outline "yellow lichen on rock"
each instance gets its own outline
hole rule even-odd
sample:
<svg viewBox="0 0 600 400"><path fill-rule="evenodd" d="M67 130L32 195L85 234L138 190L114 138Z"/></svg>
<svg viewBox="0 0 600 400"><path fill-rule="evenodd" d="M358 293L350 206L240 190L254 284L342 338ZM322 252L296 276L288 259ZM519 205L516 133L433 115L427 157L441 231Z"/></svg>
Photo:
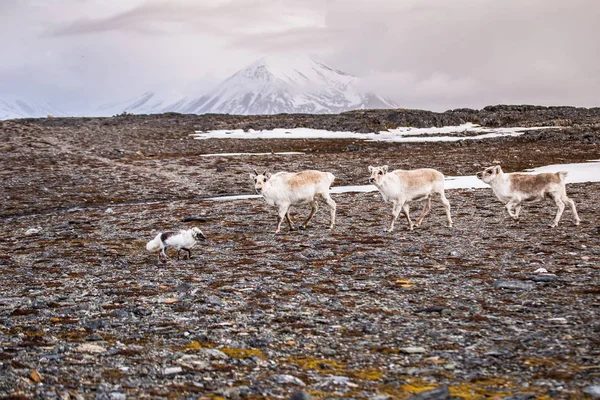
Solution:
<svg viewBox="0 0 600 400"><path fill-rule="evenodd" d="M218 349L222 352L233 358L241 359L248 358L252 356L256 356L262 359L266 358L261 350L255 349L247 349L231 348L225 347Z"/></svg>
<svg viewBox="0 0 600 400"><path fill-rule="evenodd" d="M314 370L330 372L339 372L345 369L345 364L339 361L330 359L322 359L310 357L304 358L291 358L286 360L285 362L292 363L298 365L301 369L306 370Z"/></svg>

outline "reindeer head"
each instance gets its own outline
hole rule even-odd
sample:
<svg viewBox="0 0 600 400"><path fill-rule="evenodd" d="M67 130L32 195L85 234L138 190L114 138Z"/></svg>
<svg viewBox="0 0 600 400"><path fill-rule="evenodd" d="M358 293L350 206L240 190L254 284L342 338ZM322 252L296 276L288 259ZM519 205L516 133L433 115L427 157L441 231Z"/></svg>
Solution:
<svg viewBox="0 0 600 400"><path fill-rule="evenodd" d="M369 172L371 172L371 175L369 179L369 183L378 184L379 184L384 176L384 175L388 173L388 167L389 166L385 165L381 167L377 167L369 166Z"/></svg>
<svg viewBox="0 0 600 400"><path fill-rule="evenodd" d="M494 166L488 167L482 171L477 173L476 176L484 182L489 184L491 182L499 175L503 173L502 168L498 165Z"/></svg>
<svg viewBox="0 0 600 400"><path fill-rule="evenodd" d="M254 181L254 187L257 194L262 194L262 192L264 188L264 186L271 176L272 175L266 171L268 170L266 170L261 174L260 174L254 169L253 168L253 172L249 174L250 176Z"/></svg>

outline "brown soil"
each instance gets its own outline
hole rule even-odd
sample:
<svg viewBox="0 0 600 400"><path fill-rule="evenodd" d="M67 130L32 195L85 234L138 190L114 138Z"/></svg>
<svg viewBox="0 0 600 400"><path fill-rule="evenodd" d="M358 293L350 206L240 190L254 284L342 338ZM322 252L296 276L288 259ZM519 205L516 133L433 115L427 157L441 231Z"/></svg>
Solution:
<svg viewBox="0 0 600 400"><path fill-rule="evenodd" d="M251 194L250 168L294 171L311 168L334 172L337 185L365 184L368 165L388 164L392 168L435 167L447 175L468 175L499 161L507 172L544 165L600 159L598 122L574 113L568 126L518 137L451 143L399 144L344 140L195 140L189 137L195 128L218 127L233 128L243 124L285 125L293 117L122 117L106 119L61 119L0 122L0 184L3 201L0 216L0 395L9 398L229 398L285 398L298 389L318 398L368 398L378 395L401 399L445 383L456 399L504 398L529 393L536 398L583 398L583 387L599 383L600 241L599 183L568 185L568 192L577 204L582 224L575 227L568 209L557 229L547 227L555 211L549 202L524 207L520 223L509 220L489 189L447 191L456 226L446 229L442 207L437 202L421 228L409 233L400 220L394 233L386 233L391 208L375 193L333 195L338 205L338 226L330 233L324 204L307 230L274 234L275 212L261 200L208 201L203 198L228 194ZM160 231L199 226L210 240L193 248L193 259L160 263L144 244ZM306 155L290 156L203 158L201 153L304 151ZM533 272L542 266L555 276L540 282ZM358 120L349 114L331 117L350 126ZM309 211L298 207L293 214L299 222ZM304 382L304 386L279 375L290 375ZM505 281L522 289L498 288ZM40 233L26 235L27 229L40 227Z"/></svg>

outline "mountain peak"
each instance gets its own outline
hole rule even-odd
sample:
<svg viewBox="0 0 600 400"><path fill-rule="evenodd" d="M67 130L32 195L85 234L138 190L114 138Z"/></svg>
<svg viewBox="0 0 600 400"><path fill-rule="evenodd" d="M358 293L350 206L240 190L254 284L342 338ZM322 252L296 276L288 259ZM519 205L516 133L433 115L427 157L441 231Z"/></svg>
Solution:
<svg viewBox="0 0 600 400"><path fill-rule="evenodd" d="M375 94L361 91L358 84L361 79L329 66L314 56L292 55L283 57L273 56L265 56L244 67L225 80L210 93L197 97L181 98L177 101L163 94L158 95L154 92L147 92L135 99L122 103L115 103L98 112L110 116L125 111L133 113L157 113L170 111L193 114L218 113L249 115L288 113L337 113L356 109L379 108L398 108L396 104Z"/></svg>
<svg viewBox="0 0 600 400"><path fill-rule="evenodd" d="M0 120L8 119L27 118L35 118L44 117L51 115L59 117L66 116L67 114L60 110L46 103L35 101L27 101L19 99L15 99L11 100L0 98Z"/></svg>
<svg viewBox="0 0 600 400"><path fill-rule="evenodd" d="M231 77L241 76L265 81L278 80L295 85L327 83L333 79L346 84L358 79L357 78L329 66L325 63L314 56L297 55L285 56L287 57L275 56L265 56L252 63Z"/></svg>

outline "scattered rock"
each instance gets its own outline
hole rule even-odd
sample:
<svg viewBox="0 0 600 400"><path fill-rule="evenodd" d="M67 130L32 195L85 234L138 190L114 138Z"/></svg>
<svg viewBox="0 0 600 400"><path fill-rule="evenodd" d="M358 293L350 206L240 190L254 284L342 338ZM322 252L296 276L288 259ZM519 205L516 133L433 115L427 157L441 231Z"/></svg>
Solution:
<svg viewBox="0 0 600 400"><path fill-rule="evenodd" d="M205 223L210 221L210 219L206 217L191 216L187 216L182 218L182 222L186 223L187 222L200 222Z"/></svg>
<svg viewBox="0 0 600 400"><path fill-rule="evenodd" d="M175 375L180 373L183 371L181 367L168 367L163 370L163 375L167 376L170 375Z"/></svg>
<svg viewBox="0 0 600 400"><path fill-rule="evenodd" d="M403 353L408 354L416 354L425 353L426 351L426 349L422 347L406 347L402 348L399 348L398 350Z"/></svg>
<svg viewBox="0 0 600 400"><path fill-rule="evenodd" d="M187 292L193 289L193 287L191 284L187 283L182 283L176 287L176 291L179 292Z"/></svg>
<svg viewBox="0 0 600 400"><path fill-rule="evenodd" d="M560 318L552 318L548 319L548 322L555 324L563 325L568 323L567 319L566 318L562 318L558 317Z"/></svg>
<svg viewBox="0 0 600 400"><path fill-rule="evenodd" d="M441 313L448 308L441 306L432 306L430 307L424 308L415 310L414 312L415 314L424 313L436 313L434 312Z"/></svg>
<svg viewBox="0 0 600 400"><path fill-rule="evenodd" d="M291 394L290 400L312 400L312 396L309 394L303 391L297 391Z"/></svg>
<svg viewBox="0 0 600 400"><path fill-rule="evenodd" d="M275 375L270 378L277 383L282 384L291 384L301 386L306 386L306 385L303 381L298 378L291 375Z"/></svg>
<svg viewBox="0 0 600 400"><path fill-rule="evenodd" d="M107 350L103 347L99 345L89 343L85 343L80 345L74 350L77 352L94 354L98 354L106 352Z"/></svg>
<svg viewBox="0 0 600 400"><path fill-rule="evenodd" d="M29 228L25 233L26 236L36 235L40 233L41 233L42 229L41 227L36 227L38 228Z"/></svg>
<svg viewBox="0 0 600 400"><path fill-rule="evenodd" d="M225 304L225 302L220 298L216 296L210 296L204 301L208 304L209 304L217 306L224 306Z"/></svg>
<svg viewBox="0 0 600 400"><path fill-rule="evenodd" d="M555 274L551 274L543 273L545 274L540 274L533 276L532 280L535 282L551 282L557 280L558 278Z"/></svg>
<svg viewBox="0 0 600 400"><path fill-rule="evenodd" d="M41 377L37 370L36 371L35 369L30 372L29 376L32 381L36 383L40 383L42 382L42 378Z"/></svg>
<svg viewBox="0 0 600 400"><path fill-rule="evenodd" d="M530 394L518 394L517 395L513 395L506 397L504 397L500 400L534 400L538 397L536 395Z"/></svg>
<svg viewBox="0 0 600 400"><path fill-rule="evenodd" d="M234 400L238 400L246 397L252 393L252 390L247 386L244 385L227 389L226 389L218 391L225 397Z"/></svg>
<svg viewBox="0 0 600 400"><path fill-rule="evenodd" d="M444 385L434 389L424 391L414 395L408 398L408 400L451 400L451 394L447 386Z"/></svg>
<svg viewBox="0 0 600 400"><path fill-rule="evenodd" d="M104 339L99 334L95 333L92 333L94 334L85 337L84 340L89 341L101 341Z"/></svg>
<svg viewBox="0 0 600 400"><path fill-rule="evenodd" d="M594 399L600 399L600 385L595 385L591 386L588 386L583 389L583 392L589 395Z"/></svg>
<svg viewBox="0 0 600 400"><path fill-rule="evenodd" d="M535 284L531 282L523 281L504 281L500 280L494 282L493 286L496 288L508 289L517 290L531 290L535 288Z"/></svg>
<svg viewBox="0 0 600 400"><path fill-rule="evenodd" d="M348 377L342 376L330 376L322 379L316 386L317 388L324 389L329 389L337 386L338 387L356 388L358 385L352 382Z"/></svg>
<svg viewBox="0 0 600 400"><path fill-rule="evenodd" d="M210 364L206 361L194 355L185 355L176 361L177 363L183 367L186 368L197 371L201 371L208 370L212 369Z"/></svg>
<svg viewBox="0 0 600 400"><path fill-rule="evenodd" d="M211 358L216 359L225 360L229 358L229 356L221 351L216 349L212 349L208 348L210 349L200 349L200 352L205 355Z"/></svg>

